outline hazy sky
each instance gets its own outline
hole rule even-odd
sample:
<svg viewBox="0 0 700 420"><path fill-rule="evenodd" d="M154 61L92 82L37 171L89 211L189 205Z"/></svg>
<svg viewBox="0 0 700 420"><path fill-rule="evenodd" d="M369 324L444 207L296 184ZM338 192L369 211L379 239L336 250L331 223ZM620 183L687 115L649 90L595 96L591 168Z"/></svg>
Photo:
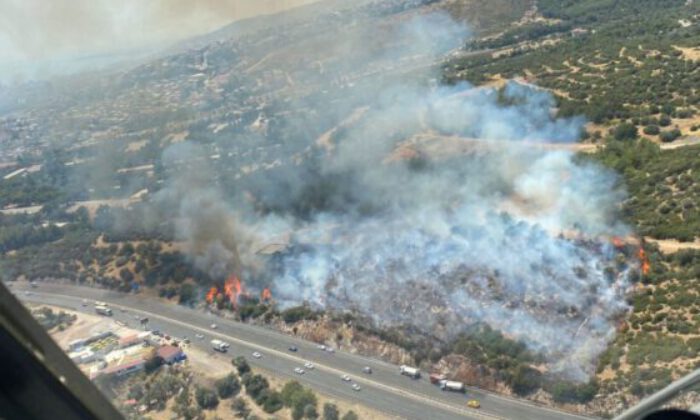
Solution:
<svg viewBox="0 0 700 420"><path fill-rule="evenodd" d="M270 13L313 2L318 0L0 0L0 80L32 77L32 73L51 72L51 67L71 57L130 50L158 45L214 30L232 21L265 13Z"/></svg>

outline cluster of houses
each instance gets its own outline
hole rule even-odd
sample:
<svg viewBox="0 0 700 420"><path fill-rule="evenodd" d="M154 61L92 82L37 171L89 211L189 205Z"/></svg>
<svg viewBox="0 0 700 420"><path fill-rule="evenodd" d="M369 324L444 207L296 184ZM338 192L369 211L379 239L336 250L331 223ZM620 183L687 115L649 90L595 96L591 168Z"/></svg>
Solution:
<svg viewBox="0 0 700 420"><path fill-rule="evenodd" d="M68 348L68 356L92 379L104 375L111 377L119 377L143 370L150 361L158 363L172 364L184 361L187 357L184 351L180 346L165 342L162 338L152 334L148 331L130 333L126 335L120 336L111 331L104 331L70 342Z"/></svg>

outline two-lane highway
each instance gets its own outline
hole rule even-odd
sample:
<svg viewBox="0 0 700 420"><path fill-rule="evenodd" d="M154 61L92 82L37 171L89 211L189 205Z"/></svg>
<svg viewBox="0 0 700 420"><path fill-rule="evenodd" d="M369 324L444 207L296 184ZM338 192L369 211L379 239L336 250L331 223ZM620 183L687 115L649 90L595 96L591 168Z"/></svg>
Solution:
<svg viewBox="0 0 700 420"><path fill-rule="evenodd" d="M431 385L425 375L418 381L398 374L398 366L338 350L334 354L318 349L316 344L280 333L270 329L219 318L211 314L141 296L91 288L48 284L41 284L38 289L31 289L23 284L15 284L12 288L22 300L49 304L92 313L95 300L105 301L115 309L115 319L129 322L133 326L138 325L135 316L150 318L150 327L178 337L186 336L192 340L192 344L211 351L209 340L219 338L232 344L228 355L211 355L228 359L237 355L244 355L254 367L261 368L279 376L294 378L316 390L333 397L359 403L394 416L410 419L498 418L521 419L567 419L584 418L519 400L468 388L467 395L440 391L438 387ZM303 375L294 374L294 367L303 367L305 361L313 362L315 369ZM352 390L350 384L341 380L341 376L346 374L362 387L361 391ZM472 398L480 399L482 410L467 409L466 402ZM363 374L362 369L366 366L372 367L373 374ZM257 359L250 356L255 351L261 352L263 358ZM82 307L83 298L90 300L88 307ZM288 350L289 345L297 346L298 352ZM206 337L200 341L194 337L200 333ZM212 323L219 325L215 331L209 327Z"/></svg>

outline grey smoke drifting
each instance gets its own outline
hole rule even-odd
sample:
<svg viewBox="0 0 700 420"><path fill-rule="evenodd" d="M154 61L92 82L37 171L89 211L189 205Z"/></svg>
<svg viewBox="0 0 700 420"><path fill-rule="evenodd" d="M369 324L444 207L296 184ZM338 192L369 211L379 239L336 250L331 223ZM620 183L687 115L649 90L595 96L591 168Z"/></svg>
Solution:
<svg viewBox="0 0 700 420"><path fill-rule="evenodd" d="M275 299L285 307L306 302L320 308L357 311L373 318L379 325L408 325L449 340L477 322L487 323L548 356L552 369L581 380L591 374L595 359L615 332L615 320L626 307L622 295L629 268L614 266L614 250L599 236L628 234L616 216L616 206L623 194L615 188L615 176L596 165L576 161L572 152L536 147L538 142L575 142L585 121L552 117L553 100L547 92L512 83L500 95L495 91L466 85L431 87L424 71L415 71L461 43L467 31L443 15L429 15L405 20L395 31L383 29L381 39L386 49L362 42L370 36L344 40L341 51L357 51L362 63L345 54L333 69L376 68L398 61L413 70L390 82L381 78L365 78L346 93L365 100L369 110L330 137L331 146L315 146L315 138L301 138L287 145L286 163L241 180L228 205L216 188L206 183L176 178L165 192L178 210L177 227L199 267L217 273L235 259L235 248L242 250L241 264L252 274L243 280L254 285L271 284ZM291 234L290 245L264 270L252 244L271 242ZM313 97L291 105L295 108L310 107L337 118L333 103ZM298 128L310 122L291 116L285 123ZM307 157L300 161L292 156L303 150ZM319 83L333 84L317 74ZM251 134L251 144L262 141ZM440 144L439 137L453 139Z"/></svg>
<svg viewBox="0 0 700 420"><path fill-rule="evenodd" d="M204 163L205 157L198 148L188 142L167 148L163 157L163 164L172 171L172 176L167 187L159 191L155 199L156 208L167 218L173 221L175 238L184 241L184 252L192 259L195 266L209 274L212 278L220 280L234 274L240 277L242 268L238 248L238 242L245 243L236 231L236 217L219 192L211 183L212 177ZM190 169L186 171L178 170L186 161Z"/></svg>

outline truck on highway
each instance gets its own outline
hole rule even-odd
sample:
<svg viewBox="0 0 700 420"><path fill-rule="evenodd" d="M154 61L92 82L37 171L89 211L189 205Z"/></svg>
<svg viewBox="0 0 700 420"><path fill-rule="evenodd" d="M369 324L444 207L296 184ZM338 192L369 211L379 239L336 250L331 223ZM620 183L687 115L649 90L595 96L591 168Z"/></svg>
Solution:
<svg viewBox="0 0 700 420"><path fill-rule="evenodd" d="M112 310L106 306L100 305L96 305L95 308L96 313L106 316L112 316Z"/></svg>
<svg viewBox="0 0 700 420"><path fill-rule="evenodd" d="M447 379L445 375L442 374L432 373L429 376L430 383L434 385L439 385L441 381L445 380Z"/></svg>
<svg viewBox="0 0 700 420"><path fill-rule="evenodd" d="M443 380L439 382L439 386L441 390L446 391L458 392L463 393L465 392L465 387L463 383L461 382L445 380Z"/></svg>
<svg viewBox="0 0 700 420"><path fill-rule="evenodd" d="M406 365L401 365L400 368L400 374L408 376L414 378L412 379L417 379L421 377L420 372L417 368L408 366Z"/></svg>
<svg viewBox="0 0 700 420"><path fill-rule="evenodd" d="M216 339L215 339L211 341L212 348L217 351L224 353L227 352L227 351L230 346L231 345L223 341Z"/></svg>

